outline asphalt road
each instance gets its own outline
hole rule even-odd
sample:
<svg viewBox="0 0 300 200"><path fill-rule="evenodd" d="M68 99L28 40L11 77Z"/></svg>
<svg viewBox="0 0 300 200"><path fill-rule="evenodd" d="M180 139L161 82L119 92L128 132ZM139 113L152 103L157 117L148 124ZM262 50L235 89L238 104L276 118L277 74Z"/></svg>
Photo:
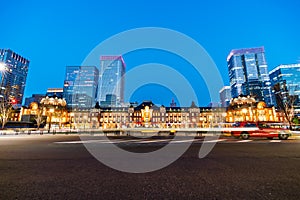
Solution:
<svg viewBox="0 0 300 200"><path fill-rule="evenodd" d="M266 140L252 140L245 142L230 138L220 141L204 159L198 159L199 150L202 144L201 139L194 143L183 156L169 166L154 172L138 174L124 173L107 167L91 156L82 144L74 142L80 139L76 136L40 135L36 136L28 136L0 137L0 199L139 199L290 199L300 199L300 140L277 141L273 142ZM137 143L128 141L120 146L130 151L139 152L152 151L163 146L164 142ZM120 138L116 141L125 140Z"/></svg>

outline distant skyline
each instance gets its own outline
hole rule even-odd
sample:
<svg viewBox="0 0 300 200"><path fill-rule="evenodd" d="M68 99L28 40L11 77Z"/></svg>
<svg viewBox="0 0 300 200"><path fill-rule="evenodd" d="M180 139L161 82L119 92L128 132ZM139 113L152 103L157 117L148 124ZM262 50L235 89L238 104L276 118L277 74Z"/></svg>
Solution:
<svg viewBox="0 0 300 200"><path fill-rule="evenodd" d="M232 49L248 48L264 46L269 71L279 65L297 63L300 59L300 43L299 34L300 30L299 13L300 2L288 0L254 0L250 2L244 1L186 1L182 2L168 1L112 1L82 1L78 0L68 1L40 1L34 0L24 1L2 1L0 16L1 21L0 42L0 48L8 48L30 60L29 71L24 96L28 97L35 93L46 93L47 88L63 87L66 66L80 65L91 50L104 40L120 32L135 28L146 27L162 27L175 30L187 35L201 44L216 63L226 86L229 82L226 58ZM194 72L188 67L189 63L168 53L154 50L144 50L123 55L126 65L126 71L136 66L147 63L161 63L182 70L183 75L187 76L194 88L198 88L199 106L206 106L210 101L208 93L201 76L193 76ZM131 97L130 101L140 101L150 99L155 103L169 105L174 95L164 87L152 85L141 88ZM94 64L99 68L101 55L99 55L99 62ZM162 91L165 95L161 95Z"/></svg>

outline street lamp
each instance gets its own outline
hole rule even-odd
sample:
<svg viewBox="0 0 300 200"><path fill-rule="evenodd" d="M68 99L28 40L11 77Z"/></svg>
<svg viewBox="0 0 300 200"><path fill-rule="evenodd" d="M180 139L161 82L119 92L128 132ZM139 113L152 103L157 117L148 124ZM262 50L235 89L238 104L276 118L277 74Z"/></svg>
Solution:
<svg viewBox="0 0 300 200"><path fill-rule="evenodd" d="M0 71L2 71L6 68L6 64L4 62L0 62Z"/></svg>

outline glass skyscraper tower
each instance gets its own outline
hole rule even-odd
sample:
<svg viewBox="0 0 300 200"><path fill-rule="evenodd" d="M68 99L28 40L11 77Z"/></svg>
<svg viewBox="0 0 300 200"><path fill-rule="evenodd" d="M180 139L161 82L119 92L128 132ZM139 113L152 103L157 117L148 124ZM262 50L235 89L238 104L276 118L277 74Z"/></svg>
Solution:
<svg viewBox="0 0 300 200"><path fill-rule="evenodd" d="M296 96L296 99L295 104L300 107L300 102L299 98L300 92L300 62L299 64L295 64L281 65L278 66L274 69L270 71L269 76L270 74L270 79L273 87L277 84L279 84L280 92L283 99L283 100L287 100L288 96L291 95Z"/></svg>
<svg viewBox="0 0 300 200"><path fill-rule="evenodd" d="M231 99L231 90L230 86L225 86L219 91L220 99L221 107L228 107Z"/></svg>
<svg viewBox="0 0 300 200"><path fill-rule="evenodd" d="M124 85L125 63L122 57L123 56L101 56L100 59L100 64L99 85L99 89L98 100L99 102L107 105L106 101L107 97L113 96L116 100L111 102L115 105L109 105L112 106L120 106L124 101Z"/></svg>
<svg viewBox="0 0 300 200"><path fill-rule="evenodd" d="M227 58L227 62L228 66L231 90L231 94L233 98L237 97L240 95L250 95L257 99L261 101L265 101L269 106L274 104L274 98L272 94L271 84L268 72L266 59L265 58L265 54L264 47L257 48L252 48L233 50L230 53Z"/></svg>
<svg viewBox="0 0 300 200"><path fill-rule="evenodd" d="M67 103L68 108L91 108L95 106L97 95L98 90L99 70L94 66L67 66L66 71L63 92L63 96Z"/></svg>
<svg viewBox="0 0 300 200"><path fill-rule="evenodd" d="M9 49L0 49L0 63L2 67L0 75L1 77L1 90L0 94L3 98L3 94L4 95L8 98L14 99L14 103L15 102L17 107L21 107L22 104L25 87L28 70L30 61L27 59L21 56Z"/></svg>

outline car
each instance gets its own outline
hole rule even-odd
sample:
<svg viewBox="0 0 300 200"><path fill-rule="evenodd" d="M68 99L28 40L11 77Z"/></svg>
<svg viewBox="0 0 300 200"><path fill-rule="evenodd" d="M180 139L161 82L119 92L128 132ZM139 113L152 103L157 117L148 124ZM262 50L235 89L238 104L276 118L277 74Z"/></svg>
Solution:
<svg viewBox="0 0 300 200"><path fill-rule="evenodd" d="M169 133L170 137L171 136L175 135L176 131L175 129L171 129Z"/></svg>
<svg viewBox="0 0 300 200"><path fill-rule="evenodd" d="M236 138L241 138L245 140L250 138L251 137L261 137L259 138L265 137L269 139L278 138L281 140L287 140L291 135L290 131L285 127L281 124L272 123L258 122L239 122L234 124L232 129L231 131L231 135ZM235 130L233 129L238 128Z"/></svg>

